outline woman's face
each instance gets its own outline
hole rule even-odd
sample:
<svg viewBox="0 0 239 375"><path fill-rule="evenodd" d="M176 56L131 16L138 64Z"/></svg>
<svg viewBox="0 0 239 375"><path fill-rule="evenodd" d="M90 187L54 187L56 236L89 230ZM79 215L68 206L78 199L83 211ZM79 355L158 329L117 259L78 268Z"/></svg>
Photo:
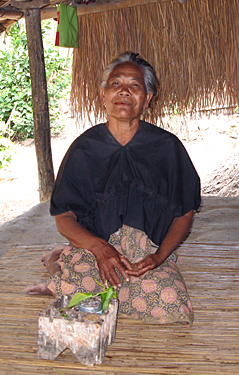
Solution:
<svg viewBox="0 0 239 375"><path fill-rule="evenodd" d="M101 99L103 104L106 108L108 120L114 119L126 122L130 122L135 119L139 120L141 114L144 109L148 108L149 103L154 93L146 93L146 89L144 81L143 69L133 62L125 62L114 68L108 79L105 87L100 89Z"/></svg>

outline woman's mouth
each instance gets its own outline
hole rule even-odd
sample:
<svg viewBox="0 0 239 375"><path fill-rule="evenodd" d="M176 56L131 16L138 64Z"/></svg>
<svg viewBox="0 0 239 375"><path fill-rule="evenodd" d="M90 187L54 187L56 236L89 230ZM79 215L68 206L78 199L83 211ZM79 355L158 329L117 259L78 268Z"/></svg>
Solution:
<svg viewBox="0 0 239 375"><path fill-rule="evenodd" d="M129 106L132 104L130 102L122 101L123 100L119 100L117 101L113 104L125 106Z"/></svg>

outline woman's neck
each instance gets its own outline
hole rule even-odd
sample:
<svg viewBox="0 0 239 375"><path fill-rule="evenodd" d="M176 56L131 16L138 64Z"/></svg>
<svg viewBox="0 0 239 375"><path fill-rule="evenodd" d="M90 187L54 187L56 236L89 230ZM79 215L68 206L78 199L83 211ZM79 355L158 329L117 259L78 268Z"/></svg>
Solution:
<svg viewBox="0 0 239 375"><path fill-rule="evenodd" d="M109 130L116 140L123 146L124 146L133 138L139 127L140 123L140 121L135 121L131 123L126 122L122 122L108 121L106 124Z"/></svg>

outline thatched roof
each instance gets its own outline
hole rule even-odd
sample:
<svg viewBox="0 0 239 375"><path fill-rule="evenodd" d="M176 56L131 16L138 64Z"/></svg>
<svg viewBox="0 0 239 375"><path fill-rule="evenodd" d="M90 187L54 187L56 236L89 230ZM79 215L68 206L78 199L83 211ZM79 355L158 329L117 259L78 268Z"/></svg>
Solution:
<svg viewBox="0 0 239 375"><path fill-rule="evenodd" d="M155 68L160 82L160 98L152 108L148 118L156 119L166 110L173 112L178 111L193 111L210 107L227 106L237 106L239 101L239 0L161 0L161 2L154 0L99 0L88 5L78 4L77 9L79 24L79 48L74 50L72 93L73 110L79 118L85 113L89 113L93 111L96 117L100 118L103 112L98 96L98 90L103 69L113 57L126 50L130 50L141 53ZM42 18L56 17L56 0L34 0L30 1L5 0L0 2L0 17L3 5L8 4L22 16L20 12L38 5L41 9Z"/></svg>
<svg viewBox="0 0 239 375"><path fill-rule="evenodd" d="M96 116L100 115L102 109L96 96L101 80L102 70L109 61L118 54L126 50L132 50L141 54L155 67L160 83L160 97L157 104L152 109L150 117L159 117L165 109L169 109L172 113L176 110L188 110L193 111L207 107L223 105L231 106L239 104L239 1L235 0L188 0L184 4L174 1L159 3L154 3L101 13L90 14L79 17L79 49L74 49L72 100L76 114L81 115L85 110L88 114L93 110Z"/></svg>

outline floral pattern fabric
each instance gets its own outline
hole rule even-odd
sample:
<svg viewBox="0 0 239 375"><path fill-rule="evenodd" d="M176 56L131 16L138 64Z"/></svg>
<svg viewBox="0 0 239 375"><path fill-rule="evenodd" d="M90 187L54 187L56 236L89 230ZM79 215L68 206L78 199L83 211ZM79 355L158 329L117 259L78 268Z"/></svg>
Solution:
<svg viewBox="0 0 239 375"><path fill-rule="evenodd" d="M130 282L126 282L119 273L123 285L118 290L119 308L119 312L134 319L138 319L150 323L159 323L163 324L170 323L193 323L193 309L184 280L176 264L177 257L174 252L163 264L139 277L130 276ZM85 249L78 249L68 246L62 251L59 261L62 271L50 277L47 284L48 288L59 296L66 295L73 295L79 292L92 292L95 294L101 291L101 288L94 279L101 282L96 259L91 252ZM156 250L152 243L145 233L139 230L124 225L120 230L110 236L109 243L115 247L119 253L123 253L132 263L138 262L146 256Z"/></svg>

